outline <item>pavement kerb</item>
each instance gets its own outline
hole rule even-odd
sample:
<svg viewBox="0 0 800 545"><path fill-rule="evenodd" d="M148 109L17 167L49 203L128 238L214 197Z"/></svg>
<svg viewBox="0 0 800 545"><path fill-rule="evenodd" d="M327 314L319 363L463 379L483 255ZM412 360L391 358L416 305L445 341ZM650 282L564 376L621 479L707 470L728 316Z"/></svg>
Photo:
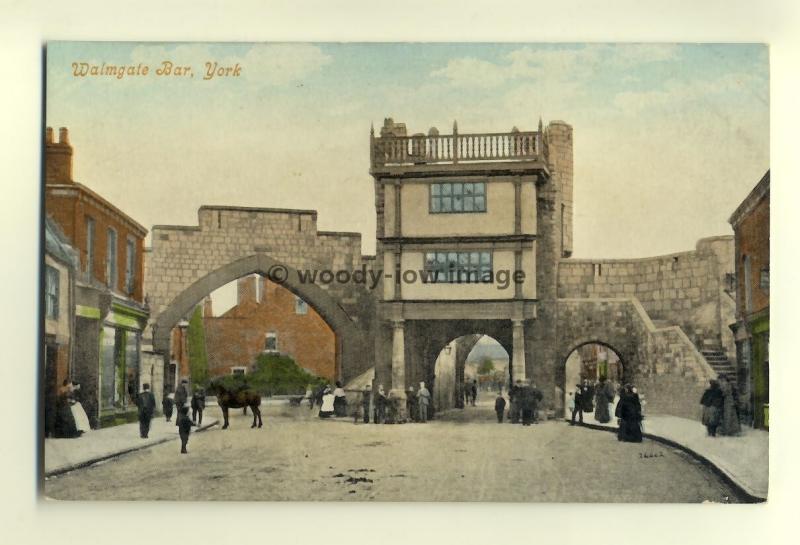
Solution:
<svg viewBox="0 0 800 545"><path fill-rule="evenodd" d="M93 458L58 468L45 473L45 478L56 476L93 465L103 461L122 456L129 453L138 451L171 441L179 439L176 435L175 437L167 437L111 453L106 454ZM197 428L196 433L203 432L214 426L219 424L219 420L215 420L210 423Z"/></svg>
<svg viewBox="0 0 800 545"><path fill-rule="evenodd" d="M740 482L726 470L715 463L700 453L686 446L671 439L661 436L646 432L642 432L643 437L653 440L674 448L678 448L696 459L711 470L730 486L735 489L738 494L740 494L747 503L765 503L767 499L752 492L745 483ZM616 433L618 428L596 424L575 422L575 425L592 429ZM571 419L564 419L565 422L571 423Z"/></svg>

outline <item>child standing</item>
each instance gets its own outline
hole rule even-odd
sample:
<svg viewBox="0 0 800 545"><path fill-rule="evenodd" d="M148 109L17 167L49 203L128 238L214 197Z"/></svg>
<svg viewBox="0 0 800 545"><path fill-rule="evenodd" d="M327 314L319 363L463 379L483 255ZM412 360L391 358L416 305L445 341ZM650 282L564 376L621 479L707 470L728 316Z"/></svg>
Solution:
<svg viewBox="0 0 800 545"><path fill-rule="evenodd" d="M189 406L183 406L179 408L176 423L178 427L181 440L181 453L187 453L186 447L188 442L191 431L191 428L194 424L189 416Z"/></svg>

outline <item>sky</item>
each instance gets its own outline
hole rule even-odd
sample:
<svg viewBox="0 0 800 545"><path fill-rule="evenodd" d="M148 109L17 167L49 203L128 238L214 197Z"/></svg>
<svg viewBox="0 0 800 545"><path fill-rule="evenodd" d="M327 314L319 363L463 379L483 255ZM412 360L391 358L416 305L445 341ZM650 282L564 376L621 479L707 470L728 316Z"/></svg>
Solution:
<svg viewBox="0 0 800 545"><path fill-rule="evenodd" d="M564 120L574 127L574 258L643 257L693 249L698 238L732 233L727 219L769 167L769 49L764 45L615 44L363 44L353 43L191 44L52 42L46 48L46 125L69 128L74 152L74 178L107 198L147 228L157 224L195 225L202 204L317 209L319 230L361 231L363 254L374 254L375 211L372 180L369 174L369 125L379 128L386 116L407 124L411 134L434 126L447 135L457 119L460 133L535 130L539 121ZM148 77L74 77L72 62L151 66ZM202 79L206 61L242 68L239 77ZM194 77L154 76L163 59L191 67Z"/></svg>

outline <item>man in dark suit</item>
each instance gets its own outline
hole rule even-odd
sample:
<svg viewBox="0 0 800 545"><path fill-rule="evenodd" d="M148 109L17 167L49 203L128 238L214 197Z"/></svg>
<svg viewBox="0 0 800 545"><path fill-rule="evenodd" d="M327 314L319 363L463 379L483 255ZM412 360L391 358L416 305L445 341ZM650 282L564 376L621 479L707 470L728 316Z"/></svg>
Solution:
<svg viewBox="0 0 800 545"><path fill-rule="evenodd" d="M205 393L203 389L199 388L194 393L191 400L192 416L192 421L198 426L202 425L203 412L205 408Z"/></svg>
<svg viewBox="0 0 800 545"><path fill-rule="evenodd" d="M143 386L143 391L137 396L136 401L138 412L138 416L140 427L140 438L147 438L149 433L150 425L156 406L154 395L149 390L149 384L145 383Z"/></svg>
<svg viewBox="0 0 800 545"><path fill-rule="evenodd" d="M495 410L497 417L498 423L502 423L506 404L506 401L502 394L502 391L499 391L498 395L495 401Z"/></svg>
<svg viewBox="0 0 800 545"><path fill-rule="evenodd" d="M570 425L575 425L575 420L576 414L578 414L580 423L583 423L583 416L584 396L586 395L583 387L580 383L575 385L574 406L572 412L571 421Z"/></svg>

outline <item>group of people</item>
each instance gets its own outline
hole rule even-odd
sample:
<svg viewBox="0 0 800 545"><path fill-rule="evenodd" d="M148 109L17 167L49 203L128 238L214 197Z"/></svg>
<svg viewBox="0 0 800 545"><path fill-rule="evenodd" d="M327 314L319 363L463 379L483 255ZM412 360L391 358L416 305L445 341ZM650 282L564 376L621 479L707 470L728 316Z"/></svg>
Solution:
<svg viewBox="0 0 800 545"><path fill-rule="evenodd" d="M306 394L311 410L317 403L320 407L319 414L319 418L342 417L347 416L347 402L345 392L340 381L335 381L335 389L331 389L330 385L325 384L318 388L315 394L309 385L307 389Z"/></svg>
<svg viewBox="0 0 800 545"><path fill-rule="evenodd" d="M577 416L579 423L584 422L584 412L594 413L594 419L603 424L610 422L615 399L618 394L619 399L613 411L614 416L618 419L618 440L629 442L642 442L642 426L643 416L641 402L637 389L631 384L616 388L602 375L596 384L591 383L588 379L584 379L583 383L575 385L575 391L568 394L568 410L572 412L570 425L575 425Z"/></svg>
<svg viewBox="0 0 800 545"><path fill-rule="evenodd" d="M708 435L715 438L718 434L728 436L735 436L741 434L741 428L739 414L739 403L738 392L735 384L729 382L725 376L721 376L716 380L710 380L710 384L701 397L700 403L703 407L702 422L706 427Z"/></svg>
<svg viewBox="0 0 800 545"><path fill-rule="evenodd" d="M528 426L538 423L538 407L543 398L542 392L532 383L529 384L525 381L518 381L508 390L509 402L508 419L513 425L521 422L523 426ZM495 411L498 423L503 423L506 405L506 401L502 393L501 389L495 401Z"/></svg>
<svg viewBox="0 0 800 545"><path fill-rule="evenodd" d="M91 429L88 417L83 407L78 398L80 390L80 384L69 379L65 379L58 391L56 401L53 428L53 435L57 438L75 438L80 437Z"/></svg>
<svg viewBox="0 0 800 545"><path fill-rule="evenodd" d="M162 410L167 422L171 422L174 411L177 407L176 425L181 439L181 453L187 453L187 446L192 427L202 425L203 413L205 406L205 391L201 388L196 388L190 399L188 393L188 380L183 379L173 394L165 392L162 401ZM148 438L151 422L155 412L156 403L155 398L150 389L149 384L145 383L142 387L142 392L137 395L136 401L141 438ZM191 418L189 416L190 407L192 412Z"/></svg>
<svg viewBox="0 0 800 545"><path fill-rule="evenodd" d="M568 403L568 408L571 412L571 423L573 426L577 415L580 423L583 423L584 412L593 413L596 420L601 423L608 423L611 419L611 409L618 389L608 382L606 376L601 376L596 384L591 383L588 379L584 379L583 384L575 384L575 392L569 394ZM619 388L621 394L625 388Z"/></svg>
<svg viewBox="0 0 800 545"><path fill-rule="evenodd" d="M389 423L412 422L426 423L431 416L432 397L424 382L420 382L417 391L412 385L405 393L405 418L400 413L402 399L392 391L386 393L383 384L379 384L374 394L370 385L366 386L360 394L360 400L355 404L354 422L361 420L365 423L384 424Z"/></svg>

